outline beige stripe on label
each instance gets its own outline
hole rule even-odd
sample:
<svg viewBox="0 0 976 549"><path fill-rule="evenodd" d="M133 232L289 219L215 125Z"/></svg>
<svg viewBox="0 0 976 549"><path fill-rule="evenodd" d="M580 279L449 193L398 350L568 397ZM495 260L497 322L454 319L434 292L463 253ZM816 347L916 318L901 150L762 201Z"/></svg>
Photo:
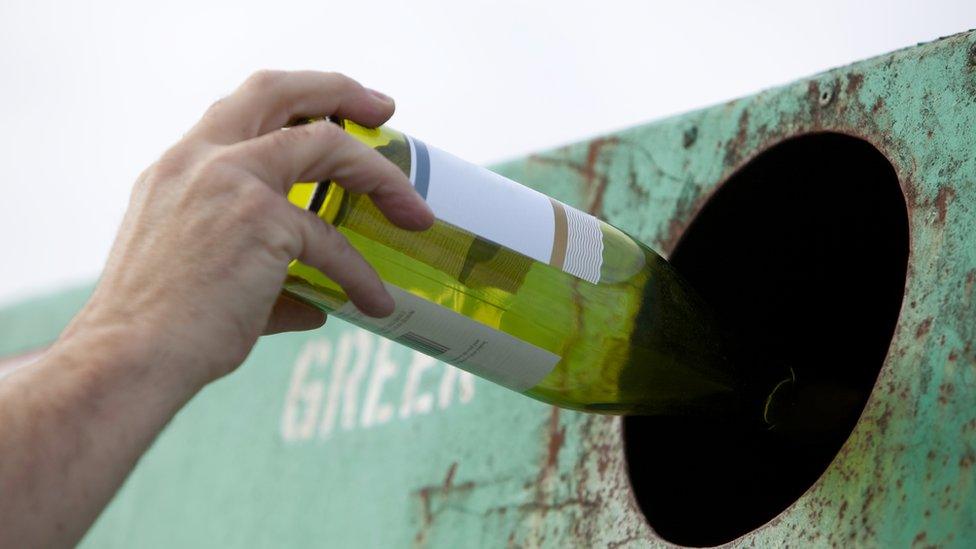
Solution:
<svg viewBox="0 0 976 549"><path fill-rule="evenodd" d="M551 198L550 199L553 209L555 222L554 227L554 237L551 257L549 263L552 267L563 269L565 261L568 233L568 228L566 214L563 204Z"/></svg>

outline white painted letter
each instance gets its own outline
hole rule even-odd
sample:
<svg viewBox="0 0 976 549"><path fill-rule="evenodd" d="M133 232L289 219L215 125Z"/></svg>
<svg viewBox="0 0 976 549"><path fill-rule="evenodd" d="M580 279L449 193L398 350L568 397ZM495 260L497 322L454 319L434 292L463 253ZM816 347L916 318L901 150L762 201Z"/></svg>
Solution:
<svg viewBox="0 0 976 549"><path fill-rule="evenodd" d="M444 410L450 405L453 397L455 383L459 378L459 400L462 404L470 402L474 395L474 376L468 372L444 363L444 371L439 389L439 407Z"/></svg>
<svg viewBox="0 0 976 549"><path fill-rule="evenodd" d="M418 395L422 377L425 371L437 364L437 360L425 354L414 351L412 360L405 385L399 414L402 419L414 414L425 414L431 410L433 397L430 393L426 392Z"/></svg>
<svg viewBox="0 0 976 549"><path fill-rule="evenodd" d="M331 342L326 339L315 339L307 342L302 349L294 365L280 426L282 438L286 441L305 440L313 435L324 389L322 380L305 381L313 364L322 365L326 364L331 354ZM301 416L299 420L300 408Z"/></svg>
<svg viewBox="0 0 976 549"><path fill-rule="evenodd" d="M369 427L375 424L380 424L388 422L393 414L393 406L387 403L380 404L384 383L396 374L399 366L390 356L391 341L385 338L380 340L374 360L373 369L365 399L362 420L363 427Z"/></svg>
<svg viewBox="0 0 976 549"><path fill-rule="evenodd" d="M334 430L340 395L343 404L342 415L342 428L349 430L355 427L358 392L360 384L371 357L375 336L361 329L346 331L340 336L336 358L333 364L333 373L326 400L325 410L319 429L320 438L328 438ZM352 370L346 373L354 350L356 359Z"/></svg>

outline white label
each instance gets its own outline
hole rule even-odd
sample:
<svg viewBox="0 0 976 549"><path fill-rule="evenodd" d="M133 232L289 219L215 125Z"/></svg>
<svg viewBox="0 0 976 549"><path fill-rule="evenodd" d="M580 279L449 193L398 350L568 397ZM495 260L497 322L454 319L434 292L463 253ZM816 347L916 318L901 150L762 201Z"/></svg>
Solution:
<svg viewBox="0 0 976 549"><path fill-rule="evenodd" d="M520 392L535 386L554 368L560 357L553 353L403 290L391 284L385 285L397 304L394 313L380 320L364 315L350 301L331 314L367 328L376 333L482 377Z"/></svg>
<svg viewBox="0 0 976 549"><path fill-rule="evenodd" d="M436 217L471 233L590 282L599 283L603 248L602 231L596 218L484 168L472 164L408 136L411 152L410 178L417 190L430 206Z"/></svg>

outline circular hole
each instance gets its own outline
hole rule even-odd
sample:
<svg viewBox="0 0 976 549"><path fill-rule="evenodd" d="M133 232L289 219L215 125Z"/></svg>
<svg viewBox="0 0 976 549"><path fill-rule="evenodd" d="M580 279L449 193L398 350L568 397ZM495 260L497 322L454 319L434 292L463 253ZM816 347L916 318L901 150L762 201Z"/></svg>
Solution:
<svg viewBox="0 0 976 549"><path fill-rule="evenodd" d="M662 538L680 545L709 546L730 541L768 522L803 494L825 470L853 428L878 375L896 326L904 288L909 248L907 210L895 171L885 157L868 142L848 136L826 133L794 138L767 150L736 173L713 196L683 235L670 260L728 323L745 347L794 369L801 387L813 388L811 393L798 392L796 416L788 432L757 431L745 425L690 418L629 417L624 420L624 440L632 487L647 521Z"/></svg>

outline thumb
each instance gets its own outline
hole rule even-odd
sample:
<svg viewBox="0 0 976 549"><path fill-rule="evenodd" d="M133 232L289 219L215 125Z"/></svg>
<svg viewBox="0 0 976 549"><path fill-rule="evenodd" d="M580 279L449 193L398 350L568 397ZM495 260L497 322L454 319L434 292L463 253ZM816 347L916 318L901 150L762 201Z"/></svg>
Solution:
<svg viewBox="0 0 976 549"><path fill-rule="evenodd" d="M320 310L284 295L280 295L273 308L263 333L267 335L285 332L311 330L321 327L326 321L326 314Z"/></svg>

